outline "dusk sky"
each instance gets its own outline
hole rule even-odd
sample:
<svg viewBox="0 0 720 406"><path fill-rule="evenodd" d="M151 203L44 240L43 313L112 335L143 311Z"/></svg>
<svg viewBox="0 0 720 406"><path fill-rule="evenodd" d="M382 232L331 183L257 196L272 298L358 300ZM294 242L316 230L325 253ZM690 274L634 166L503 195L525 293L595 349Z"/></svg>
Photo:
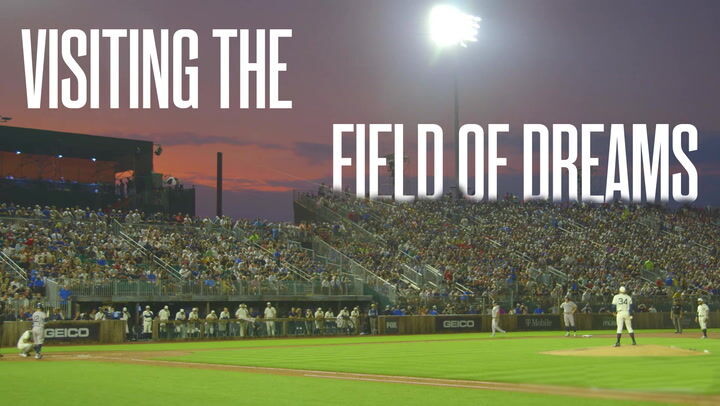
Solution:
<svg viewBox="0 0 720 406"><path fill-rule="evenodd" d="M699 129L699 150L690 155L700 174L700 193L697 204L719 204L720 153L720 74L720 3L716 1L511 1L503 0L450 2L482 18L478 40L453 54L438 53L427 36L427 14L436 1L401 0L175 1L139 1L105 2L94 0L35 1L3 0L0 15L0 115L14 117L9 125L150 140L162 144L165 153L155 161L155 171L176 176L187 185L198 185L198 215L214 214L215 152L225 153L225 210L227 215L291 220L291 190L310 190L332 178L332 123L402 123L406 125L406 149L413 152L416 123L437 123L445 129L446 161L451 159L453 110L452 77L456 69L460 91L460 119L462 123L510 123L512 133L501 143L500 152L509 159L500 190L521 193L521 129L523 123L626 123L691 123ZM21 34L21 29L117 28L192 29L199 34L199 52L200 104L199 109L128 110L126 99L116 111L107 108L108 63L102 63L101 109L49 109L29 110L26 103ZM292 110L240 110L237 102L237 48L231 46L231 109L219 109L219 45L210 33L213 28L293 28L293 37L280 41L280 57L289 70L280 74L280 97L294 101ZM121 87L127 85L127 70L121 69ZM606 140L598 139L598 155ZM100 59L107 60L107 46Z"/></svg>

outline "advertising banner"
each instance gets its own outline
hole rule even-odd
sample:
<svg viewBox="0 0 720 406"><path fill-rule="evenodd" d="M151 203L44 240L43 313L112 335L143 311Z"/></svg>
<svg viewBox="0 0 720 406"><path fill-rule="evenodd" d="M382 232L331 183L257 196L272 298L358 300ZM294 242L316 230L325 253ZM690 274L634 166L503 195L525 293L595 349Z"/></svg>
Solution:
<svg viewBox="0 0 720 406"><path fill-rule="evenodd" d="M482 318L478 316L435 316L435 326L436 332L474 332L481 331L482 327Z"/></svg>
<svg viewBox="0 0 720 406"><path fill-rule="evenodd" d="M385 328L385 334L398 334L399 332L399 322L398 318L384 318Z"/></svg>
<svg viewBox="0 0 720 406"><path fill-rule="evenodd" d="M57 342L99 342L100 336L100 324L96 323L65 321L47 323L45 330L45 341L50 343Z"/></svg>
<svg viewBox="0 0 720 406"><path fill-rule="evenodd" d="M517 315L517 330L531 330L529 331L538 330L562 330L559 315Z"/></svg>

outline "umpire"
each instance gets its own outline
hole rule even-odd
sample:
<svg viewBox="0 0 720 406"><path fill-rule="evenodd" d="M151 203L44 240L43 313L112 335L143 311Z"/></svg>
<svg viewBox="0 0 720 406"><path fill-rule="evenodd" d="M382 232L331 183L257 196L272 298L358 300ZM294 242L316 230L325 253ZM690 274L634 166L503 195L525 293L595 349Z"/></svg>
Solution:
<svg viewBox="0 0 720 406"><path fill-rule="evenodd" d="M671 320L675 329L675 334L682 334L682 318L684 314L683 308L682 295L677 291L673 296L673 302L671 308L670 314Z"/></svg>

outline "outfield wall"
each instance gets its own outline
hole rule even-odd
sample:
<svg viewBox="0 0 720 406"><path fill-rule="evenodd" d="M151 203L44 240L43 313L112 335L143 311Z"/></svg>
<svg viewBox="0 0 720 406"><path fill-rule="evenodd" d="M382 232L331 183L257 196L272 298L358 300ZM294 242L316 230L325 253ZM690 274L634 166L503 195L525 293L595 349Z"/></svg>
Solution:
<svg viewBox="0 0 720 406"><path fill-rule="evenodd" d="M46 323L45 336L45 343L50 345L55 344L105 344L122 343L125 339L125 322L118 320L92 321L84 321L67 320L63 321L53 321ZM15 347L19 338L23 332L31 328L32 323L25 321L14 321L12 322L4 322L2 326L1 339L2 347Z"/></svg>
<svg viewBox="0 0 720 406"><path fill-rule="evenodd" d="M378 321L378 334L423 334L469 332L491 332L491 317L482 315L439 315L435 316L379 316ZM124 342L126 322L120 320L88 321L65 320L46 323L46 344L108 344ZM235 339L240 338L240 322L234 320L226 322L200 320L196 322L183 322L169 321L161 324L158 319L153 321L152 340L162 340ZM362 317L356 325L349 324L343 329L337 327L334 319L317 324L313 319L273 319L277 336L298 336L353 335L368 332L369 324L367 318ZM503 315L500 319L500 327L508 331L556 331L565 329L561 315ZM616 328L615 317L610 314L577 314L576 319L577 329L582 331L595 330L607 330ZM633 326L637 330L654 329L673 329L668 312L640 313L634 315ZM32 326L30 321L3 322L0 337L1 347L14 347L21 334ZM268 337L268 320L260 319L246 327L244 336L257 338ZM710 316L709 327L711 331L720 328L720 311L713 311ZM698 327L693 315L686 315L683 320L683 327L697 331ZM252 331L250 325L256 327Z"/></svg>
<svg viewBox="0 0 720 406"><path fill-rule="evenodd" d="M379 316L378 329L380 334L421 334L467 332L491 332L491 317L483 315L439 315L437 316ZM522 331L565 330L562 315L502 315L500 319L500 328L509 331ZM616 319L612 314L575 314L577 330L601 330L616 329ZM633 316L633 328L640 330L647 329L673 329L669 313L665 312L656 313L638 313ZM715 311L710 314L709 329L720 328L720 311ZM686 315L683 319L683 327L689 329L699 329L698 324L694 321L695 315Z"/></svg>

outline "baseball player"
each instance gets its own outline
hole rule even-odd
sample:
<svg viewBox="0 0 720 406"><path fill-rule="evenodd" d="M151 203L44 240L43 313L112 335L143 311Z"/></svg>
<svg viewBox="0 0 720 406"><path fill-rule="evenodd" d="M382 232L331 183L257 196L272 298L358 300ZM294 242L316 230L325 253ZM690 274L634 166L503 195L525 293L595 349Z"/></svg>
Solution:
<svg viewBox="0 0 720 406"><path fill-rule="evenodd" d="M44 325L48 318L47 314L44 312L42 303L37 303L36 308L37 310L33 313L32 318L32 335L35 353L36 353L35 358L40 359L43 357L41 352L44 341Z"/></svg>
<svg viewBox="0 0 720 406"><path fill-rule="evenodd" d="M312 310L310 308L306 309L304 317L305 321L305 334L308 335L312 335L313 333L313 314Z"/></svg>
<svg viewBox="0 0 720 406"><path fill-rule="evenodd" d="M244 337L248 331L248 326L250 321L254 322L254 319L251 318L246 304L240 304L238 309L235 314L236 317L239 321L240 333L240 337Z"/></svg>
<svg viewBox="0 0 720 406"><path fill-rule="evenodd" d="M352 332L357 333L359 330L360 325L359 327L360 310L358 306L355 306L351 312L350 313L350 324L349 328L352 329Z"/></svg>
<svg viewBox="0 0 720 406"><path fill-rule="evenodd" d="M492 336L495 336L497 330L498 331L502 333L506 333L506 331L500 328L499 325L500 309L500 305L494 302L493 307L491 313L492 321L491 325L492 329Z"/></svg>
<svg viewBox="0 0 720 406"><path fill-rule="evenodd" d="M94 319L95 321L99 321L106 320L106 316L105 313L102 308L98 308Z"/></svg>
<svg viewBox="0 0 720 406"><path fill-rule="evenodd" d="M191 311L188 316L188 322L189 326L188 333L191 337L196 337L200 331L198 327L199 313L199 309L195 307Z"/></svg>
<svg viewBox="0 0 720 406"><path fill-rule="evenodd" d="M317 310L314 315L315 325L315 329L317 333L318 334L322 335L324 331L324 313L321 307L318 307Z"/></svg>
<svg viewBox="0 0 720 406"><path fill-rule="evenodd" d="M230 315L228 307L224 307L220 314L219 319L219 323L218 327L219 331L219 335L223 337L227 336L228 324L230 319Z"/></svg>
<svg viewBox="0 0 720 406"><path fill-rule="evenodd" d="M183 308L181 308L176 314L174 319L180 323L176 323L176 332L177 336L181 338L185 338L186 336L186 330L185 321L187 317Z"/></svg>
<svg viewBox="0 0 720 406"><path fill-rule="evenodd" d="M673 325L676 331L674 332L677 334L682 334L682 325L681 321L684 314L682 303L681 294L677 293L673 296L673 300L671 308L670 317Z"/></svg>
<svg viewBox="0 0 720 406"><path fill-rule="evenodd" d="M150 338L152 334L152 322L154 314L150 309L150 307L148 304L142 314L143 324L143 332L144 338Z"/></svg>
<svg viewBox="0 0 720 406"><path fill-rule="evenodd" d="M377 333L378 312L376 304L373 303L368 311L368 317L370 324L370 326L371 334L376 335Z"/></svg>
<svg viewBox="0 0 720 406"><path fill-rule="evenodd" d="M123 307L122 312L120 319L121 320L125 321L125 333L128 338L129 338L129 321L131 317L131 315L128 310L127 307Z"/></svg>
<svg viewBox="0 0 720 406"><path fill-rule="evenodd" d="M277 314L277 310L271 305L271 302L267 302L266 307L264 311L264 317L266 320L265 325L266 323L267 335L270 336L275 336L276 334L275 325L275 321L268 321L276 318Z"/></svg>
<svg viewBox="0 0 720 406"><path fill-rule="evenodd" d="M20 352L20 357L28 357L29 352L33 349L33 345L32 332L31 330L26 330L19 339L17 343L17 348Z"/></svg>
<svg viewBox="0 0 720 406"><path fill-rule="evenodd" d="M215 310L212 310L206 317L206 325L207 327L206 336L211 337L215 336L215 330L217 323L218 317L215 312Z"/></svg>
<svg viewBox="0 0 720 406"><path fill-rule="evenodd" d="M572 328L573 332L573 336L576 336L576 326L575 322L574 315L577 310L577 305L571 300L569 296L565 296L565 300L560 306L563 311L565 328L566 330L566 337L570 335L570 329Z"/></svg>
<svg viewBox="0 0 720 406"><path fill-rule="evenodd" d="M330 332L329 333L334 335L336 326L334 312L330 308L325 312L324 316L325 326L326 332Z"/></svg>
<svg viewBox="0 0 720 406"><path fill-rule="evenodd" d="M167 322L170 318L170 314L169 307L166 305L159 311L158 316L160 322L159 325L160 336L163 338L167 338Z"/></svg>
<svg viewBox="0 0 720 406"><path fill-rule="evenodd" d="M617 329L617 340L614 346L619 348L623 327L623 323L632 339L632 345L636 345L636 342L631 321L633 317L632 314L632 298L626 294L626 288L622 285L619 289L619 293L613 297L612 306L613 312L616 317Z"/></svg>
<svg viewBox="0 0 720 406"><path fill-rule="evenodd" d="M349 312L346 306L345 308L341 309L336 317L336 325L339 333L340 332L347 332L347 330L349 322Z"/></svg>
<svg viewBox="0 0 720 406"><path fill-rule="evenodd" d="M707 304L705 304L703 298L698 298L697 316L696 320L699 324L703 334L702 339L707 339L707 323L709 320L709 308Z"/></svg>

